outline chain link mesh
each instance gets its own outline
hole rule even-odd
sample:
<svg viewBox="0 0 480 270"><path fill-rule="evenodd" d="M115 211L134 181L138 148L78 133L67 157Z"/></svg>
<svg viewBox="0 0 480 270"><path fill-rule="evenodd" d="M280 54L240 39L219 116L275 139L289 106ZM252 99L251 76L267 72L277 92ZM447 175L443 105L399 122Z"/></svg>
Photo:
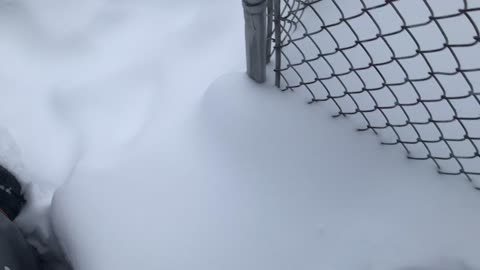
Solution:
<svg viewBox="0 0 480 270"><path fill-rule="evenodd" d="M282 0L282 15L275 19L281 21L281 28L273 31L281 31L281 42L277 43L277 53L281 54L281 63L277 63L276 71L281 76L281 89L305 92L311 103L326 102L336 111L334 117L351 116L360 126L359 131L371 131L380 136L384 145L399 145L406 150L410 159L433 161L441 174L463 175L473 182L476 188L480 188L480 37L480 1L456 0L441 1L435 0Z"/></svg>

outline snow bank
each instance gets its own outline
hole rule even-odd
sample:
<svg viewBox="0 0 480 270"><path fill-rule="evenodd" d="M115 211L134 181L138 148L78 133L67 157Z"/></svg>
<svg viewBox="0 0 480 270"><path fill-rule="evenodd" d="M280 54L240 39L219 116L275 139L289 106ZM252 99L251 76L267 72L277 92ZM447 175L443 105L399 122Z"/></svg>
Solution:
<svg viewBox="0 0 480 270"><path fill-rule="evenodd" d="M17 222L34 243L48 243L53 237L50 230L50 205L54 192L75 173L77 167L95 168L104 166L104 162L114 162L150 121L167 112L180 116L192 101L197 99L212 80L224 72L241 70L243 65L243 41L241 31L243 25L241 4L236 1L190 1L174 2L168 1L68 1L54 0L40 1L20 0L16 1L0 0L0 56L4 64L0 66L0 149L0 161L13 169L25 184L29 204ZM233 16L228 12L233 6L238 16Z"/></svg>
<svg viewBox="0 0 480 270"><path fill-rule="evenodd" d="M410 162L396 149L380 147L375 137L357 135L350 129L329 118L321 106L306 106L293 94L277 92L274 88L255 85L242 74L232 74L221 78L212 85L201 102L187 117L165 129L162 120L151 121L145 131L115 164L79 169L70 182L56 194L54 215L59 234L77 269L252 269L433 269L437 266L468 269L480 265L476 251L480 244L480 238L474 233L480 224L477 210L480 206L480 198L467 182L440 176L416 162Z"/></svg>

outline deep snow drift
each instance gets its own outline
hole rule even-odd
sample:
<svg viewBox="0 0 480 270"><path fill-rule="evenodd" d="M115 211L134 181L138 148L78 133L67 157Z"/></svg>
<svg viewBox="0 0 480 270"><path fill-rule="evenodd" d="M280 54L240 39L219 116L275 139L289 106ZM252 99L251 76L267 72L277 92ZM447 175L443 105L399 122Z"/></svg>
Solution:
<svg viewBox="0 0 480 270"><path fill-rule="evenodd" d="M165 113L180 114L208 87L209 83L224 72L241 70L243 66L243 48L242 27L241 5L235 1L213 1L198 3L194 1L171 2L161 1L71 1L49 0L40 2L27 0L11 1L0 0L0 57L3 63L0 67L0 130L2 162L15 171L26 184L30 204L18 220L27 234L37 241L48 242L50 238L48 212L54 191L74 174L79 163L89 167L116 159L118 151L126 148L148 122ZM238 16L224 12L232 8Z"/></svg>
<svg viewBox="0 0 480 270"><path fill-rule="evenodd" d="M480 195L465 181L436 175L429 165L404 160L403 152L379 146L376 137L354 133L348 122L331 120L322 106L307 106L300 96L279 92L268 85L260 87L251 83L241 74L228 75L208 86L222 74L244 70L243 17L240 0L176 1L122 0L118 1L0 0L0 93L1 157L27 184L30 204L18 222L32 239L48 242L50 218L49 207L54 192L58 189L53 202L53 221L55 230L76 270L115 269L226 269L319 269L363 269L435 268L439 265L466 269L480 265L476 252L480 242L475 232L479 225Z"/></svg>
<svg viewBox="0 0 480 270"><path fill-rule="evenodd" d="M474 233L480 222L477 210L480 206L480 198L467 181L438 176L427 166L406 160L399 150L379 146L375 136L359 135L328 116L328 112L319 106L307 106L294 94L280 93L270 86L260 87L251 82L242 74L233 74L221 78L212 85L205 96L184 120L170 125L164 125L169 116L152 121L129 149L124 149L117 163L104 162L96 169L80 167L70 182L58 193L54 204L56 225L77 269L303 269L397 269L415 267L435 268L439 265L456 268L480 265L477 254L480 237Z"/></svg>

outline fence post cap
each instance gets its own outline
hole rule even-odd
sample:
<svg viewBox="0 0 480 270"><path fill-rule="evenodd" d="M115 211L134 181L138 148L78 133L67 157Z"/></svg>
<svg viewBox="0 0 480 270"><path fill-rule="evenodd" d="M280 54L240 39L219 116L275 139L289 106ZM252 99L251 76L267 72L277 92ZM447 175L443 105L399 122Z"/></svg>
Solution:
<svg viewBox="0 0 480 270"><path fill-rule="evenodd" d="M265 3L266 5L267 0L243 0L244 4L251 6L264 4Z"/></svg>
<svg viewBox="0 0 480 270"><path fill-rule="evenodd" d="M248 13L255 14L263 12L266 8L267 4L267 0L243 0L243 5L245 9Z"/></svg>

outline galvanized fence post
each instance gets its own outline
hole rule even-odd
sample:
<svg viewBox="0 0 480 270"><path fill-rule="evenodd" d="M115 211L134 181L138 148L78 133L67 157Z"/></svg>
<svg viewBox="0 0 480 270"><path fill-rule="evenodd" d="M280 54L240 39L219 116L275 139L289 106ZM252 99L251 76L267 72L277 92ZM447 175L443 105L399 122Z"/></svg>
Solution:
<svg viewBox="0 0 480 270"><path fill-rule="evenodd" d="M247 54L247 72L250 77L258 83L262 83L266 81L267 49L267 0L242 0L244 9L245 23L246 52Z"/></svg>
<svg viewBox="0 0 480 270"><path fill-rule="evenodd" d="M274 17L273 10L273 1L271 0L267 0L267 49L267 64L271 62L271 57L272 41L274 33L273 26L273 15Z"/></svg>

